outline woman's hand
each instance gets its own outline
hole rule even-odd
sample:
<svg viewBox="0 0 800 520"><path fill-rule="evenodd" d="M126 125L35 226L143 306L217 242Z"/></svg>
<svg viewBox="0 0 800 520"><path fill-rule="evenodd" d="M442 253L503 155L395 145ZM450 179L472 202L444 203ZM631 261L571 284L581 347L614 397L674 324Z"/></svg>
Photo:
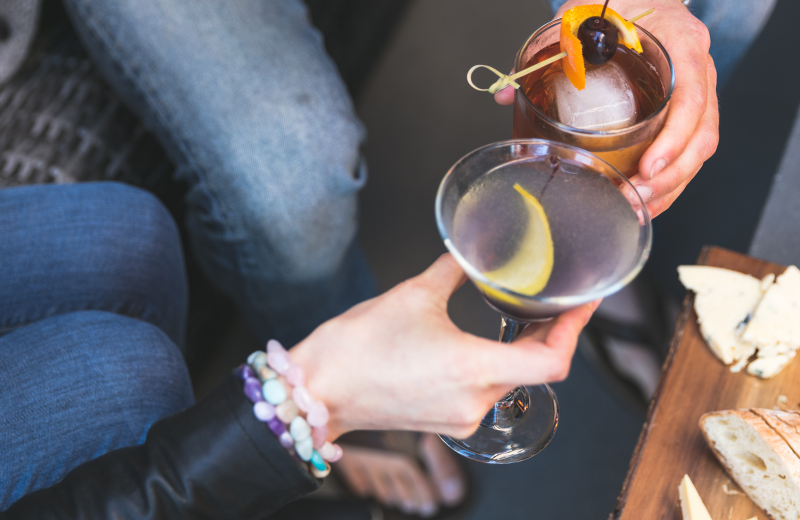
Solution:
<svg viewBox="0 0 800 520"><path fill-rule="evenodd" d="M445 254L423 273L323 324L289 353L294 361L304 368L310 393L326 404L330 412L329 428L331 440L352 429L405 429L440 433L463 438L473 433L493 403L518 384L535 384L563 380L567 375L579 334L599 302L587 304L539 327L529 326L513 344L509 345L477 337L460 331L447 316L447 303L453 292L465 282L465 275L451 255Z"/></svg>
<svg viewBox="0 0 800 520"><path fill-rule="evenodd" d="M655 7L655 12L636 22L657 37L669 54L674 66L676 81L664 128L640 160L639 173L630 179L647 204L652 216L656 216L668 208L697 173L702 165L716 150L718 142L719 113L716 92L716 70L709 52L710 40L707 28L678 0L614 0L610 6L627 19ZM508 87L495 94L495 100L501 105L513 104L514 90ZM598 0L569 0L559 10L556 17L560 17L564 11L577 5L603 3Z"/></svg>

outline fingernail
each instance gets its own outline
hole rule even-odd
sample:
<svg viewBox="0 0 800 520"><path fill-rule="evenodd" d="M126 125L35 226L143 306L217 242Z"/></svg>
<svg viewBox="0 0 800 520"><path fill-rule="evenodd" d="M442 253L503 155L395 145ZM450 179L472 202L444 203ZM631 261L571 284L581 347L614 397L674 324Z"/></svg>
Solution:
<svg viewBox="0 0 800 520"><path fill-rule="evenodd" d="M666 165L666 159L660 158L653 163L651 167L650 176L651 179L655 177Z"/></svg>
<svg viewBox="0 0 800 520"><path fill-rule="evenodd" d="M452 504L460 500L462 492L462 488L460 480L457 478L450 478L441 482L440 491L443 500L448 504Z"/></svg>
<svg viewBox="0 0 800 520"><path fill-rule="evenodd" d="M652 198L653 194L652 189L645 185L637 185L636 189L643 201L647 202Z"/></svg>
<svg viewBox="0 0 800 520"><path fill-rule="evenodd" d="M415 508L415 504L409 501L403 501L400 508L403 513L407 514L411 514L414 512Z"/></svg>

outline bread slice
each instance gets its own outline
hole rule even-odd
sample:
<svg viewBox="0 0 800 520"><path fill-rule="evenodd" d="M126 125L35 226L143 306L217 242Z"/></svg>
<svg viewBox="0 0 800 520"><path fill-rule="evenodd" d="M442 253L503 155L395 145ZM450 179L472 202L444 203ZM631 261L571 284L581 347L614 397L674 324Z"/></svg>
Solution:
<svg viewBox="0 0 800 520"><path fill-rule="evenodd" d="M744 362L756 352L756 347L741 340L738 335L763 295L761 281L751 276L727 269L705 266L678 266L679 279L686 288L696 293L694 305L698 318L702 335L714 354L726 365L744 360ZM741 364L736 366L741 369Z"/></svg>
<svg viewBox="0 0 800 520"><path fill-rule="evenodd" d="M800 520L800 458L796 449L800 449L800 413L761 409L746 410L730 410L704 414L700 420L700 427L709 446L729 474L750 497L773 520Z"/></svg>
<svg viewBox="0 0 800 520"><path fill-rule="evenodd" d="M795 356L795 352L800 346L800 270L794 266L789 266L768 289L756 308L741 337L743 342L758 348L758 358L748 366L748 373L767 378L777 373Z"/></svg>

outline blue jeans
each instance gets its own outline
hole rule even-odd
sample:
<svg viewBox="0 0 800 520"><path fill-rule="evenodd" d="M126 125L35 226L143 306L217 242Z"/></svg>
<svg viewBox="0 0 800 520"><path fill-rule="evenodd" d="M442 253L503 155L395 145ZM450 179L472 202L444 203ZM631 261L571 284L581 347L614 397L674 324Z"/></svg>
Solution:
<svg viewBox="0 0 800 520"><path fill-rule="evenodd" d="M74 467L111 450L143 442L147 430L157 420L189 406L193 401L189 377L178 346L182 342L187 300L187 289L178 230L167 211L153 196L138 189L114 183L23 187L0 190L0 447L0 511L25 494L56 483Z"/></svg>
<svg viewBox="0 0 800 520"><path fill-rule="evenodd" d="M718 87L724 85L742 56L758 35L770 16L777 0L691 0L689 4L690 11L709 28L711 45L710 53L715 62L718 78ZM548 0L554 13L567 0ZM642 11L649 7L644 1Z"/></svg>
<svg viewBox="0 0 800 520"><path fill-rule="evenodd" d="M206 274L239 305L248 321L263 341L272 336L290 345L305 337L317 325L377 292L367 265L355 244L357 221L357 193L366 181L366 168L360 150L365 134L334 64L325 53L320 34L311 26L303 0L63 0L73 22L100 70L149 128L153 130L177 166L176 178L189 184L186 222L195 256Z"/></svg>

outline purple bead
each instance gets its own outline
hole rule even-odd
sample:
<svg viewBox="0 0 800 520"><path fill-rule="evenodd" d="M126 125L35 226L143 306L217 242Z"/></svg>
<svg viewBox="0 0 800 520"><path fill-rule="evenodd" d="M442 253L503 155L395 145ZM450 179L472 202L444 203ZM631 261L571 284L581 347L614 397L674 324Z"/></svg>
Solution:
<svg viewBox="0 0 800 520"><path fill-rule="evenodd" d="M244 385L244 391L247 397L254 403L256 403L264 400L262 393L262 385L260 381L256 378L246 378Z"/></svg>
<svg viewBox="0 0 800 520"><path fill-rule="evenodd" d="M267 424L271 431L277 436L281 435L287 431L285 424L276 418L272 419L268 420L266 424Z"/></svg>
<svg viewBox="0 0 800 520"><path fill-rule="evenodd" d="M284 433L279 436L279 440L281 444L284 448L292 448L294 445L294 440L290 434L289 433L289 432L284 431Z"/></svg>
<svg viewBox="0 0 800 520"><path fill-rule="evenodd" d="M245 364L239 366L236 370L236 374L240 379L245 380L249 378L255 378L256 374L254 370L249 366Z"/></svg>

